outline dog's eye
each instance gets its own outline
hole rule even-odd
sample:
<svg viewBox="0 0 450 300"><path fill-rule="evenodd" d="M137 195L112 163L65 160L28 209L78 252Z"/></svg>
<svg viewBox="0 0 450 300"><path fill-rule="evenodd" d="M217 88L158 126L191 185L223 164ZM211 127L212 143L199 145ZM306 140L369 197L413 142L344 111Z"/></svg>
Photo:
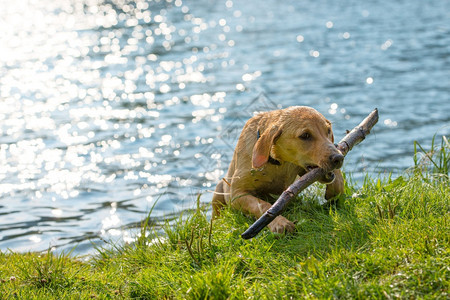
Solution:
<svg viewBox="0 0 450 300"><path fill-rule="evenodd" d="M332 134L331 133L331 128L328 128L328 135Z"/></svg>
<svg viewBox="0 0 450 300"><path fill-rule="evenodd" d="M304 133L299 136L299 138L302 140L311 140L312 138L312 136L307 132Z"/></svg>

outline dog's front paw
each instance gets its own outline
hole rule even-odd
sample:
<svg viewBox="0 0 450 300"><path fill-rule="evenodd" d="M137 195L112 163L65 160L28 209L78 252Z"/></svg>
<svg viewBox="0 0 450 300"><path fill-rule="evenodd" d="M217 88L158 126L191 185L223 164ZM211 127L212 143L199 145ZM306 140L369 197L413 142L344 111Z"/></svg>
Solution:
<svg viewBox="0 0 450 300"><path fill-rule="evenodd" d="M295 228L295 224L284 217L282 216L277 216L268 226L271 232L278 233L293 232Z"/></svg>

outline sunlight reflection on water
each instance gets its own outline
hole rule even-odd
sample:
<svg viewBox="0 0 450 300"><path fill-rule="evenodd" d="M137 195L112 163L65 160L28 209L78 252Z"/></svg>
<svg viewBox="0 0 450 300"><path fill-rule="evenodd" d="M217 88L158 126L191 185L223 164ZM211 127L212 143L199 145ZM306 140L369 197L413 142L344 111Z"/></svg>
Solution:
<svg viewBox="0 0 450 300"><path fill-rule="evenodd" d="M344 9L338 5L324 5L323 1L280 4L270 0L264 9L257 2L209 1L34 1L30 0L7 5L0 13L0 120L0 216L0 249L41 250L51 246L68 249L78 244L76 252L83 253L93 250L89 240L117 239L129 242L133 240L133 229L154 205L152 216L157 219L193 206L198 192L205 193L200 201L209 202L214 185L223 175L231 158L234 144L245 121L256 111L299 105L313 105L334 123L337 139L376 106L380 109L381 118L374 136L365 142L364 150L355 150L347 160L345 168L359 181L366 172L397 172L411 165L412 140L426 141L437 131L449 132L449 94L448 87L449 27L444 21L446 2L424 8L418 16L419 1L413 1L407 10L400 4L389 3L390 11L381 4L354 3ZM421 19L408 27L401 25L413 18Z"/></svg>

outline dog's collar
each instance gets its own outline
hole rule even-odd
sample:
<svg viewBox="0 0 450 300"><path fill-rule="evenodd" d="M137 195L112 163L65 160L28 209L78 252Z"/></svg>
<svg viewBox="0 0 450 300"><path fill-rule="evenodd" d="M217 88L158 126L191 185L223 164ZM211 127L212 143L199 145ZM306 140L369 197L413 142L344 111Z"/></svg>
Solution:
<svg viewBox="0 0 450 300"><path fill-rule="evenodd" d="M280 164L281 166L281 162L273 158L269 155L268 162L268 163L279 166Z"/></svg>
<svg viewBox="0 0 450 300"><path fill-rule="evenodd" d="M269 155L268 159L268 163L279 166L280 164L281 166L281 162L273 158ZM260 132L258 128L257 133L257 140L259 140L260 136Z"/></svg>

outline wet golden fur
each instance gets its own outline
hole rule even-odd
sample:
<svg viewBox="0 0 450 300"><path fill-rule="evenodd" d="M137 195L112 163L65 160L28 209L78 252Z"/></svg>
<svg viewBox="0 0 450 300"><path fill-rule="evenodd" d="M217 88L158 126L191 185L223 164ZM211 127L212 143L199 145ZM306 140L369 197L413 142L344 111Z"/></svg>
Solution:
<svg viewBox="0 0 450 300"><path fill-rule="evenodd" d="M219 215L221 207L227 204L249 215L259 218L272 205L264 200L269 198L271 194L279 195L299 176L303 175L312 168L319 167L326 169L339 168L342 164L343 157L333 144L334 140L331 124L327 119L313 108L302 106L298 106L258 114L247 121L240 136L226 177L218 183L212 201L214 217ZM344 182L340 170L336 169L334 173L334 180L327 182L326 177L321 181L327 184L325 198L330 199L342 193L344 189ZM283 216L279 216L267 226L273 232L293 232L294 224Z"/></svg>

